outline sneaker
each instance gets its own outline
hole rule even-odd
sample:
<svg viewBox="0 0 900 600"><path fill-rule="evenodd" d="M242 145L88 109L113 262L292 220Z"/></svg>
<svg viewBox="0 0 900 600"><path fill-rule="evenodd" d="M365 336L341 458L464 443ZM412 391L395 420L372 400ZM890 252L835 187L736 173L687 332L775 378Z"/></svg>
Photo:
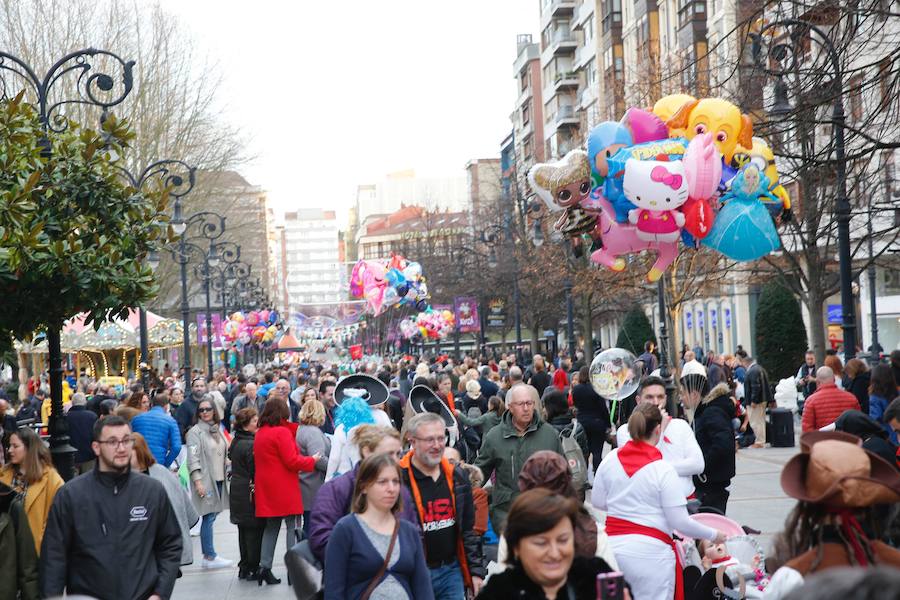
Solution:
<svg viewBox="0 0 900 600"><path fill-rule="evenodd" d="M203 569L212 569L227 568L233 566L233 561L218 556L211 560L204 558L203 557L201 565Z"/></svg>
<svg viewBox="0 0 900 600"><path fill-rule="evenodd" d="M198 520L197 524L190 529L190 536L193 537L199 537L201 529L201 522L202 521Z"/></svg>

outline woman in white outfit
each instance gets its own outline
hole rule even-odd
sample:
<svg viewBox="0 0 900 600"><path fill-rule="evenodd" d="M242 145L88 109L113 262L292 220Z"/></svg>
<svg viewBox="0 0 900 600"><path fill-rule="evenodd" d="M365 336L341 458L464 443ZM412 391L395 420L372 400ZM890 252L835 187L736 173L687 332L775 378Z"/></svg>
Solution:
<svg viewBox="0 0 900 600"><path fill-rule="evenodd" d="M661 433L662 414L656 404L642 403L636 407L628 422L631 440L608 455L598 468L592 491L592 505L607 513L606 530L618 565L631 587L635 600L681 600L684 596L681 573L682 566L678 564L671 532L675 530L696 539L707 539L723 544L726 534L689 519L683 487L673 466L664 460L657 446Z"/></svg>

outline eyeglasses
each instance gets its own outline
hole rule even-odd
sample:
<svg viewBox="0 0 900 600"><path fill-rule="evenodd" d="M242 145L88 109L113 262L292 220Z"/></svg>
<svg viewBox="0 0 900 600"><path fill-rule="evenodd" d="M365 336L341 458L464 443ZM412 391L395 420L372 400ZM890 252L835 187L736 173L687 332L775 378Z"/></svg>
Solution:
<svg viewBox="0 0 900 600"><path fill-rule="evenodd" d="M213 409L211 408L199 408L198 411L198 413L203 413L212 412Z"/></svg>
<svg viewBox="0 0 900 600"><path fill-rule="evenodd" d="M527 408L532 408L536 405L534 401L525 401L523 402L518 402L510 403L509 406L521 406Z"/></svg>
<svg viewBox="0 0 900 600"><path fill-rule="evenodd" d="M423 438L412 436L417 440L429 446L433 445L442 444L446 444L446 436L436 436L427 438Z"/></svg>
<svg viewBox="0 0 900 600"><path fill-rule="evenodd" d="M120 440L118 439L101 440L97 442L106 446L111 449L115 449L119 447L129 448L133 446L136 441L132 438L125 438Z"/></svg>

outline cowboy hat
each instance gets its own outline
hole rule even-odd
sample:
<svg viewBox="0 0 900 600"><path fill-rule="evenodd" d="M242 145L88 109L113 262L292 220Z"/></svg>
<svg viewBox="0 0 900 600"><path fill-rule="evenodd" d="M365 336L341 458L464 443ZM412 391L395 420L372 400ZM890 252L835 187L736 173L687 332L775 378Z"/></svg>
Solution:
<svg viewBox="0 0 900 600"><path fill-rule="evenodd" d="M427 386L423 385L416 385L410 390L409 399L411 407L415 413L431 412L439 415L444 419L445 424L448 428L456 426L455 416L445 402Z"/></svg>
<svg viewBox="0 0 900 600"><path fill-rule="evenodd" d="M367 405L374 406L382 404L387 401L390 393L388 388L383 382L376 378L365 374L355 374L344 377L340 380L337 385L334 392L335 403L340 405L345 398L354 397L359 397L366 401Z"/></svg>
<svg viewBox="0 0 900 600"><path fill-rule="evenodd" d="M784 491L793 498L807 502L826 505L833 508L860 508L878 504L888 504L900 501L900 475L894 467L883 459L854 443L833 439L825 439L809 444L811 438L806 438L809 452L797 454L788 461L781 474L781 484Z"/></svg>
<svg viewBox="0 0 900 600"><path fill-rule="evenodd" d="M822 441L830 440L842 441L862 447L862 440L855 435L840 431L823 431L815 430L803 433L800 438L800 444L801 452L808 454L813 445Z"/></svg>

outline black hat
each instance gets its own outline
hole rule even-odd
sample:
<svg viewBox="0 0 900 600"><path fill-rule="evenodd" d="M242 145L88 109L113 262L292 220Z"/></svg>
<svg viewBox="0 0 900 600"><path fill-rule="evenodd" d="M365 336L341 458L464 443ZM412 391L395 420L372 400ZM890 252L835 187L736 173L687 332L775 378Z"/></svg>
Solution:
<svg viewBox="0 0 900 600"><path fill-rule="evenodd" d="M338 382L334 393L335 403L340 405L345 398L354 397L359 397L363 399L371 406L376 406L385 403L389 396L389 389L378 379L369 375L363 374L355 374L344 377Z"/></svg>
<svg viewBox="0 0 900 600"><path fill-rule="evenodd" d="M417 413L430 412L440 415L444 420L447 427L454 427L456 424L455 416L447 405L435 392L425 385L416 385L411 390L409 396L409 401L413 411Z"/></svg>

